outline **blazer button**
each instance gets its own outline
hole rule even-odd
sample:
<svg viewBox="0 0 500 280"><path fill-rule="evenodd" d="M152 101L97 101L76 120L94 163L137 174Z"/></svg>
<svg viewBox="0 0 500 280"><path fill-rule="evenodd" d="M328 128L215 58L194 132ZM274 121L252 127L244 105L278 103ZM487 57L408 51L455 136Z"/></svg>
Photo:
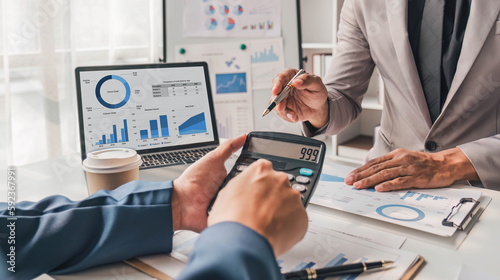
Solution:
<svg viewBox="0 0 500 280"><path fill-rule="evenodd" d="M437 144L433 141L426 141L425 143L425 147L428 151L432 151L431 152L436 150L437 148Z"/></svg>

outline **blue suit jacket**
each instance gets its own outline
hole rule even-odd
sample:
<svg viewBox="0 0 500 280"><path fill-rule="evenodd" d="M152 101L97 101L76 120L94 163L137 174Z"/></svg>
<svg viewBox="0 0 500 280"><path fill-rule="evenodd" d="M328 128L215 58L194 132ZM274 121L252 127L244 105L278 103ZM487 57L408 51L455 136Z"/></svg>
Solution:
<svg viewBox="0 0 500 280"><path fill-rule="evenodd" d="M64 274L79 271L93 266L115 262L138 256L157 253L167 253L171 251L173 234L171 200L172 182L145 182L135 181L124 185L113 191L100 191L81 201L75 202L61 196L52 196L38 202L21 202L16 205L15 216L17 220L6 220L10 218L6 203L0 203L0 279L29 279L44 273L55 274ZM227 222L215 225L203 231L196 243L187 266L178 279L282 279L271 247L267 240L252 230L238 223ZM12 263L7 263L12 259L11 246L15 246L15 272L8 271Z"/></svg>

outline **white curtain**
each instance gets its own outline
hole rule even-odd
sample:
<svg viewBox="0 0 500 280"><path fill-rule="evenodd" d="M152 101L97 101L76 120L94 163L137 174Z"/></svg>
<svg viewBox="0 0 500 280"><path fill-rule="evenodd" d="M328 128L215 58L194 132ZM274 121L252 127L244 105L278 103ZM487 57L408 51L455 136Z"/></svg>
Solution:
<svg viewBox="0 0 500 280"><path fill-rule="evenodd" d="M55 157L79 152L79 143L74 69L78 66L141 63L158 62L162 52L162 10L161 0L0 0L0 170L5 169L6 165L22 165Z"/></svg>

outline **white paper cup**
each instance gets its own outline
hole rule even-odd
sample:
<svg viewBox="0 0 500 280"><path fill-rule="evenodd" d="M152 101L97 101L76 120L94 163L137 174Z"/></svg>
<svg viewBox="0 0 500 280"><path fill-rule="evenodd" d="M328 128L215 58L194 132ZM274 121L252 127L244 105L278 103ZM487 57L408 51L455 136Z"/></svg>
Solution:
<svg viewBox="0 0 500 280"><path fill-rule="evenodd" d="M97 191L103 189L108 190L112 190L128 182L139 179L139 167L142 163L141 157L134 150L126 148L111 148L92 152L87 154L87 158L83 161L83 168L86 172L88 191L90 195Z"/></svg>

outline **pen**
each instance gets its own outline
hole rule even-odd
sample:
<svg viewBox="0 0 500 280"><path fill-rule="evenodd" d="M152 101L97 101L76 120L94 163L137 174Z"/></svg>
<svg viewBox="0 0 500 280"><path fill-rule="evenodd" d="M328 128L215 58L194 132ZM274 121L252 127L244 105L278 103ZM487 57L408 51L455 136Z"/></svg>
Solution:
<svg viewBox="0 0 500 280"><path fill-rule="evenodd" d="M385 267L393 263L393 261L379 261L366 263L365 262L343 265L328 267L319 269L309 268L305 270L296 271L287 273L284 274L285 279L303 280L323 278L334 276L349 274L355 274L364 272L368 270Z"/></svg>
<svg viewBox="0 0 500 280"><path fill-rule="evenodd" d="M296 74L287 84L281 91L272 101L264 112L263 111L262 117L266 116L269 112L273 110L273 108L281 102L288 94L293 87L291 84L297 77L306 72L302 69L300 69Z"/></svg>

